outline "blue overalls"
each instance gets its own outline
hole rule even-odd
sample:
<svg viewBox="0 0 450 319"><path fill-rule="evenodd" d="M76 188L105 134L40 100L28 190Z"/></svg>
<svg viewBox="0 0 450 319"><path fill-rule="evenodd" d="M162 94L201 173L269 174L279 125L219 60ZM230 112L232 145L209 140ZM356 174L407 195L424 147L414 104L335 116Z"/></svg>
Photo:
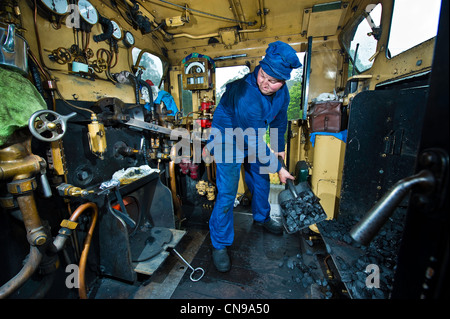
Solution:
<svg viewBox="0 0 450 319"><path fill-rule="evenodd" d="M262 95L257 85L256 79L260 66L257 66L254 71L243 78L228 84L219 104L214 112L212 124L212 131L207 147L214 156L216 163L216 182L218 193L209 223L211 240L214 248L221 249L232 244L234 238L233 209L240 177L241 164L244 163L245 175L245 181L252 195L252 212L254 221L264 223L270 219L270 205L268 199L270 188L270 184L268 172L273 173L277 172L281 169L281 165L274 153L270 151L264 140L264 136L268 126L272 129L278 129L277 140L270 145L277 144L276 152L284 151L285 142L284 137L287 124L287 110L290 99L288 89L285 85L271 96ZM240 132L243 132L243 138L240 138Z"/></svg>

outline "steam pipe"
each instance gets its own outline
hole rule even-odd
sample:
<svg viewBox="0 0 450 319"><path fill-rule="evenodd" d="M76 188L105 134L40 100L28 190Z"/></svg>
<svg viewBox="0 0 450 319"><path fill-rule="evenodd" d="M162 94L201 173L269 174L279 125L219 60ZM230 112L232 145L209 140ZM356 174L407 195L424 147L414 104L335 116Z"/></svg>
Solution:
<svg viewBox="0 0 450 319"><path fill-rule="evenodd" d="M23 285L34 273L38 267L43 257L43 255L36 246L30 246L30 252L27 257L26 262L20 272L1 287L0 288L0 299L3 299L7 297L12 293Z"/></svg>
<svg viewBox="0 0 450 319"><path fill-rule="evenodd" d="M19 196L16 199L19 207L22 214L23 221L27 232L27 238L30 245L43 245L47 240L47 235L42 224L40 217L38 213L33 191L27 194Z"/></svg>
<svg viewBox="0 0 450 319"><path fill-rule="evenodd" d="M214 37L218 37L219 35L219 33L217 32L213 33L212 33L200 35L194 35L186 33L173 34L172 37L172 38L176 38L185 37L192 39L201 39Z"/></svg>
<svg viewBox="0 0 450 319"><path fill-rule="evenodd" d="M176 186L175 169L175 159L177 154L176 153L176 148L174 145L171 149L170 154L171 161L169 163L170 188L172 195L173 202L175 210L175 213L179 220L181 220L181 206L178 199Z"/></svg>
<svg viewBox="0 0 450 319"><path fill-rule="evenodd" d="M42 260L43 256L38 247L46 243L47 239L47 235L43 226L37 210L33 192L36 186L36 182L33 174L40 172L45 163L41 158L35 155L31 154L31 137L22 142L15 144L0 150L0 180L8 179L12 178L12 181L7 184L7 188L10 193L15 195L21 212L27 235L27 239L30 244L30 252L26 261L20 272L0 288L0 298L6 298L13 292L24 284L36 270Z"/></svg>
<svg viewBox="0 0 450 319"><path fill-rule="evenodd" d="M88 202L81 205L74 211L69 219L70 222L76 222L80 215L87 209L92 208L92 218L88 233L86 237L84 242L84 246L81 255L79 265L79 275L78 279L79 285L79 295L81 299L87 299L86 287L85 280L85 273L87 258L89 251L94 229L97 221L98 215L98 208L96 204L92 202ZM62 227L58 234L55 238L53 242L54 249L57 253L62 250L65 244L71 233L70 228Z"/></svg>
<svg viewBox="0 0 450 319"><path fill-rule="evenodd" d="M368 245L397 207L413 187L420 186L425 190L428 190L433 187L435 183L435 179L432 173L428 170L423 170L418 173L400 180L393 186L389 192L385 194L351 230L350 235L354 240L364 245Z"/></svg>
<svg viewBox="0 0 450 319"><path fill-rule="evenodd" d="M47 236L37 211L36 205L33 192L36 187L36 182L33 176L35 174L41 172L41 167L45 167L45 161L38 156L31 154L31 136L21 143L17 143L0 150L0 180L11 179L13 180L7 184L7 189L10 194L15 195L22 215L27 234L27 239L31 245L42 245L47 241Z"/></svg>

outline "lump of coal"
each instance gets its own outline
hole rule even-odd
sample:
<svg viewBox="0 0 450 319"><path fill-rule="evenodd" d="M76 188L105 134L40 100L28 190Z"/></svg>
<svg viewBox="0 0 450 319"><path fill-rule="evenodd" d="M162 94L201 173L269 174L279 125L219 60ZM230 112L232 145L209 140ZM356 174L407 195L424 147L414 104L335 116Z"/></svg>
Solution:
<svg viewBox="0 0 450 319"><path fill-rule="evenodd" d="M327 216L319 202L319 199L310 191L304 191L299 193L297 198L290 199L281 203L285 226L286 230L290 233L294 232L324 220Z"/></svg>

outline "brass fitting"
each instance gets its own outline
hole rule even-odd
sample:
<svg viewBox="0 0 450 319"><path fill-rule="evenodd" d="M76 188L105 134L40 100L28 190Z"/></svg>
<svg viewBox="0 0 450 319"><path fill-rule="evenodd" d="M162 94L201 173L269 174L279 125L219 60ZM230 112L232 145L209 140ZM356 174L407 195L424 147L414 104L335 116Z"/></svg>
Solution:
<svg viewBox="0 0 450 319"><path fill-rule="evenodd" d="M214 185L210 185L206 187L207 198L210 202L211 201L215 200L215 187Z"/></svg>
<svg viewBox="0 0 450 319"><path fill-rule="evenodd" d="M46 167L46 164L45 160L38 156L31 153L27 146L21 143L18 143L0 150L0 180L5 180L13 178L17 180L28 177L41 172L41 169Z"/></svg>
<svg viewBox="0 0 450 319"><path fill-rule="evenodd" d="M0 206L6 209L13 209L18 208L18 205L16 201L12 195L7 195L3 197L0 197Z"/></svg>
<svg viewBox="0 0 450 319"><path fill-rule="evenodd" d="M159 138L151 138L151 148L155 149L159 148L160 144Z"/></svg>
<svg viewBox="0 0 450 319"><path fill-rule="evenodd" d="M38 156L31 153L31 136L24 141L11 145L0 150L0 180L11 180L7 185L7 189L16 200L19 208L22 214L22 218L27 232L27 239L31 245L43 245L47 240L48 236L43 226L38 213L33 191L37 188L36 180L33 175L42 172L46 166L46 162Z"/></svg>
<svg viewBox="0 0 450 319"><path fill-rule="evenodd" d="M104 130L104 125L98 122L96 114L91 114L91 122L88 126L88 131L89 143L90 149L93 154L97 156L101 159L103 159L104 154L106 151L107 146L105 128Z"/></svg>
<svg viewBox="0 0 450 319"><path fill-rule="evenodd" d="M94 192L93 190L89 191L85 189L84 189L69 184L63 183L59 185L56 188L60 196L79 197L83 197L88 195L89 194Z"/></svg>
<svg viewBox="0 0 450 319"><path fill-rule="evenodd" d="M206 192L207 182L206 182L202 180L200 180L196 185L196 187L198 194L202 196L206 194Z"/></svg>
<svg viewBox="0 0 450 319"><path fill-rule="evenodd" d="M33 192L36 187L36 182L34 177L26 179L13 181L7 184L7 188L10 193L16 196L17 203L21 211L24 224L27 231L27 239L31 245L38 246L45 244L47 242L48 236L38 214Z"/></svg>

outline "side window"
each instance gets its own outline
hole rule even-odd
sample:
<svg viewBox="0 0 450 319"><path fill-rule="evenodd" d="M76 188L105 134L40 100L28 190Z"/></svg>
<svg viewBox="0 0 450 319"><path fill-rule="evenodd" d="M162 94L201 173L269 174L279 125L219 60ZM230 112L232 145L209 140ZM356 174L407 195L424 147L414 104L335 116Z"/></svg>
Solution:
<svg viewBox="0 0 450 319"><path fill-rule="evenodd" d="M394 4L387 50L387 57L391 58L419 44L436 36L437 32L439 16L440 12L441 0L395 0Z"/></svg>
<svg viewBox="0 0 450 319"><path fill-rule="evenodd" d="M380 35L380 27L382 6L380 3L376 5L371 4L366 7L363 15L361 15L343 35L342 41L345 48L357 73L360 73L370 69L373 63L373 55L375 54L379 35Z"/></svg>
<svg viewBox="0 0 450 319"><path fill-rule="evenodd" d="M160 58L157 56L147 52L144 52L141 57L139 62L139 66L141 67L142 72L143 72L141 76L143 80L151 80L156 87L160 86L162 80L163 70L163 64ZM135 47L132 50L133 64L136 64L137 59L142 50Z"/></svg>
<svg viewBox="0 0 450 319"><path fill-rule="evenodd" d="M246 66L232 66L230 67L226 67L216 68L216 75L215 73L216 81L216 105L218 105L222 96L226 89L226 84L235 80L239 79L243 77L250 72L249 68Z"/></svg>

